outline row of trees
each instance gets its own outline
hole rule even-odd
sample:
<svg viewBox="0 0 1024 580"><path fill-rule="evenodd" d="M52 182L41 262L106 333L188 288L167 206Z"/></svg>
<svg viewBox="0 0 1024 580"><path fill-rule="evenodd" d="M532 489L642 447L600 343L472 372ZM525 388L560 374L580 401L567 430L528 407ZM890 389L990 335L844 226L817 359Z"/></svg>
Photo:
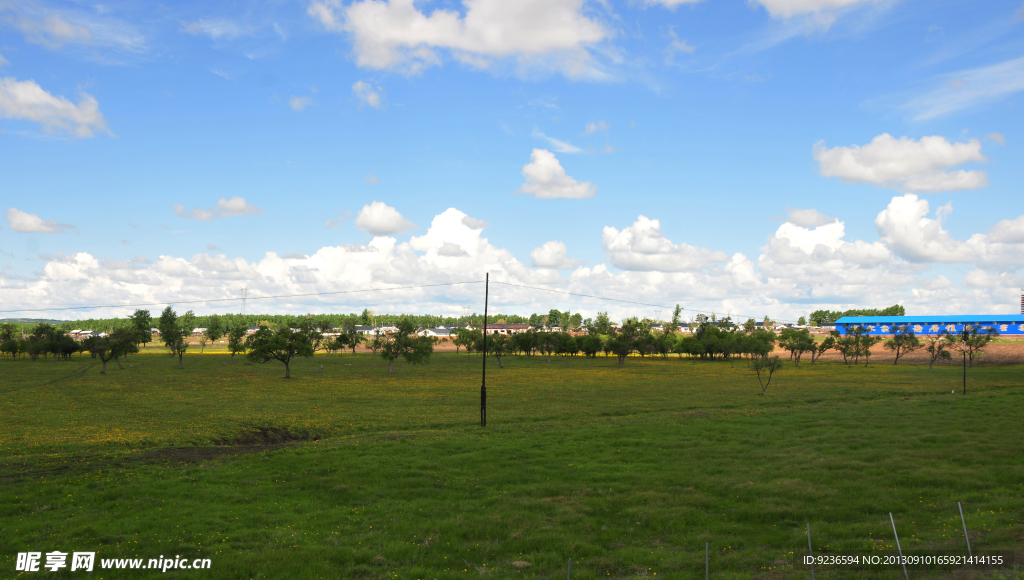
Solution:
<svg viewBox="0 0 1024 580"><path fill-rule="evenodd" d="M654 322L648 319L628 318L619 326L610 325L606 313L600 313L596 319L583 322L586 334L574 335L568 332L569 326L553 332L535 329L511 335L489 335L487 341L487 353L496 357L499 367L503 355L547 356L549 360L552 355L594 357L603 352L607 356L616 356L620 365L631 355L650 356L686 355L709 360L738 356L763 357L772 351L777 337L773 332L754 327L751 320L749 333L734 325L729 318L713 321L708 317L700 317L692 334L675 333L681 309L677 308L671 323L656 331ZM468 352L480 351L484 348L482 331L462 329L457 332L453 342L458 353L463 347Z"/></svg>
<svg viewBox="0 0 1024 580"><path fill-rule="evenodd" d="M194 315L194 323L197 328L222 328L222 333L237 326L250 327L261 326L297 328L311 319L314 327L323 330L340 328L346 324L369 326L393 325L402 320L410 320L418 328L431 328L440 326L463 325L477 326L482 324L484 316L475 313L457 317L432 315L375 314L366 308L362 313L338 314L274 315L268 314L230 314ZM578 329L583 325L583 317L579 314L552 310L546 314L533 314L526 316L511 314L500 314L489 315L488 320L492 323L523 323L537 326L548 325L568 325ZM64 322L45 322L65 333L75 329L88 329L110 333L117 329L137 327L135 320L139 312L144 312L150 317L149 311L137 311L129 318L84 319ZM30 333L40 322L8 322L18 334Z"/></svg>
<svg viewBox="0 0 1024 580"><path fill-rule="evenodd" d="M324 342L323 335L315 328L300 326L297 330L285 325L274 329L264 325L242 341L235 338L245 335L233 329L228 344L233 356L238 352L245 352L250 361L260 363L275 361L282 363L285 368L285 378L290 378L290 363L294 357L311 357L319 345L327 344L327 348L337 350L350 347L354 350L363 338L352 325L329 342ZM433 352L434 339L415 336L416 324L410 319L399 319L395 324L398 332L375 335L370 343L371 350L388 362L388 373L394 373L394 362L401 358L412 364L426 363Z"/></svg>
<svg viewBox="0 0 1024 580"><path fill-rule="evenodd" d="M728 318L714 322L706 318L697 325L692 334L673 333L670 326L659 332L652 331L651 321L630 318L617 328L611 327L606 335L591 327L586 335L574 336L566 332L546 332L533 330L509 336L493 335L488 337L487 350L501 366L501 357L508 355L552 355L593 357L602 352L607 356L616 355L621 365L630 355L649 356L686 355L699 359L711 360L744 357L752 359L767 357L777 346L789 353L789 358L798 366L804 356L810 356L812 364L827 351L836 351L847 365L856 365L863 359L869 365L873 346L880 343L894 354L894 364L911 352L923 350L929 354L929 370L938 360L950 360L952 351L963 353L968 365L972 366L973 360L997 334L993 329L969 326L965 333L946 333L921 339L906 325L895 327L893 336L887 339L869 334L862 328L853 328L846 336L834 331L818 342L807 329L785 329L778 333L751 325L750 321L741 326L733 325ZM481 330L459 330L453 340L457 351L478 352L484 348Z"/></svg>

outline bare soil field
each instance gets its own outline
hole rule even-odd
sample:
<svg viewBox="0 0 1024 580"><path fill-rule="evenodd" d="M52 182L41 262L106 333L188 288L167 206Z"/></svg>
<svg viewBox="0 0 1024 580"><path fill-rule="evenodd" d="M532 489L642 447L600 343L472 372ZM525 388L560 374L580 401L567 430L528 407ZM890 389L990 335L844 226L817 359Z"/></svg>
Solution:
<svg viewBox="0 0 1024 580"><path fill-rule="evenodd" d="M1024 363L1024 341L994 342L986 346L981 356L975 356L973 365L1003 365ZM870 364L892 364L894 360L894 354L880 343L871 348ZM922 349L900 357L899 364L927 365L929 361L929 354ZM842 355L834 350L823 354L819 360L836 361L842 361ZM935 365L959 365L963 363L957 352L952 352L954 359L946 361L937 361ZM789 356L788 352L776 349L775 353L785 358ZM806 357L801 361L805 361L810 357Z"/></svg>

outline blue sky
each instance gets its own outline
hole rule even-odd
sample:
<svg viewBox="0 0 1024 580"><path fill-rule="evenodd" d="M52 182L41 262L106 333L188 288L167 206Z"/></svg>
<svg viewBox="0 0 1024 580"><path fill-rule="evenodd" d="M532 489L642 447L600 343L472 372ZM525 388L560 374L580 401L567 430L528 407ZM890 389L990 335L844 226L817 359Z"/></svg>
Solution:
<svg viewBox="0 0 1024 580"><path fill-rule="evenodd" d="M247 285L251 296L335 291L483 278L555 289L745 315L793 318L814 309L905 304L911 313L1015 312L1024 279L1024 149L1021 145L1024 84L1024 5L1017 1L979 3L866 0L646 1L438 2L318 0L311 2L178 3L160 8L134 3L0 2L0 212L0 301L6 310L227 298ZM463 305L479 311L479 288L466 288L262 302L260 310L281 312L377 310L461 313ZM494 295L500 310L525 313L552 308L654 316L653 310L507 288ZM58 318L123 313L114 309L49 313ZM228 309L198 302L197 313Z"/></svg>

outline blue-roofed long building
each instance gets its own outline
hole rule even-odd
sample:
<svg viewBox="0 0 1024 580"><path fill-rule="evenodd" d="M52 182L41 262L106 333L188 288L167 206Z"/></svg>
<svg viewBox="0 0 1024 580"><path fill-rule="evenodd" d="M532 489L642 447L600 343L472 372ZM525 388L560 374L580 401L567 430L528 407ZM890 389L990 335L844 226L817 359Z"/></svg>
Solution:
<svg viewBox="0 0 1024 580"><path fill-rule="evenodd" d="M916 335L923 336L940 334L944 332L953 333L962 332L966 325L994 329L1001 335L1024 336L1024 314L1017 315L1009 314L986 314L980 315L924 316L881 316L843 317L837 320L835 324L838 332L844 336L851 329L859 326L867 329L869 335L892 335L897 328L904 325Z"/></svg>

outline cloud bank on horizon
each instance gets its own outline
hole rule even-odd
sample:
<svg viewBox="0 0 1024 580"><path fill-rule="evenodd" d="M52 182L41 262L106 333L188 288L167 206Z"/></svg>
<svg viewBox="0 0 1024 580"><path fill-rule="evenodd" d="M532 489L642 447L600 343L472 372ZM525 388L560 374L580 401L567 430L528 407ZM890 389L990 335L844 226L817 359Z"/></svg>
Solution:
<svg viewBox="0 0 1024 580"><path fill-rule="evenodd" d="M628 227L604 227L602 247L607 260L591 267L567 256L567 244L558 240L545 242L530 253L532 265L521 262L509 250L495 246L483 234L486 224L452 207L436 215L425 233L400 242L393 234L414 227L396 209L377 201L361 209L356 225L374 236L368 243L323 247L310 255L268 253L256 262L222 254L198 253L189 258L164 255L151 264L103 260L82 251L50 260L38 280L0 287L0 298L7 308L121 303L174 302L233 299L242 285L247 285L251 301L263 296L343 292L477 281L481 272L489 272L493 281L646 302L752 316L773 312L776 317L794 320L812 307L901 303L919 309L938 302L963 309L989 310L1017 297L1019 257L1024 250L1024 216L999 222L965 240L953 238L943 226L953 210L949 204L932 211L928 201L909 193L894 197L874 220L880 239L872 242L847 238L844 221L824 218L815 209L794 210L753 257L672 242L663 235L659 220L640 216ZM257 307L264 312L307 310L321 303L326 311L369 302L392 311L458 314L464 303L479 303L480 287L458 286L377 291L370 298L346 299L333 295L269 301ZM542 309L551 299L544 291L497 286L490 291L493 307L509 310ZM963 263L970 267L964 288L954 287L946 276L930 273L929 262ZM578 299L576 308L590 313L605 309L625 316L636 309L597 300ZM21 213L12 208L8 213L13 228ZM224 308L214 303L196 310ZM106 309L124 314L132 308ZM569 270L565 279L557 271Z"/></svg>

